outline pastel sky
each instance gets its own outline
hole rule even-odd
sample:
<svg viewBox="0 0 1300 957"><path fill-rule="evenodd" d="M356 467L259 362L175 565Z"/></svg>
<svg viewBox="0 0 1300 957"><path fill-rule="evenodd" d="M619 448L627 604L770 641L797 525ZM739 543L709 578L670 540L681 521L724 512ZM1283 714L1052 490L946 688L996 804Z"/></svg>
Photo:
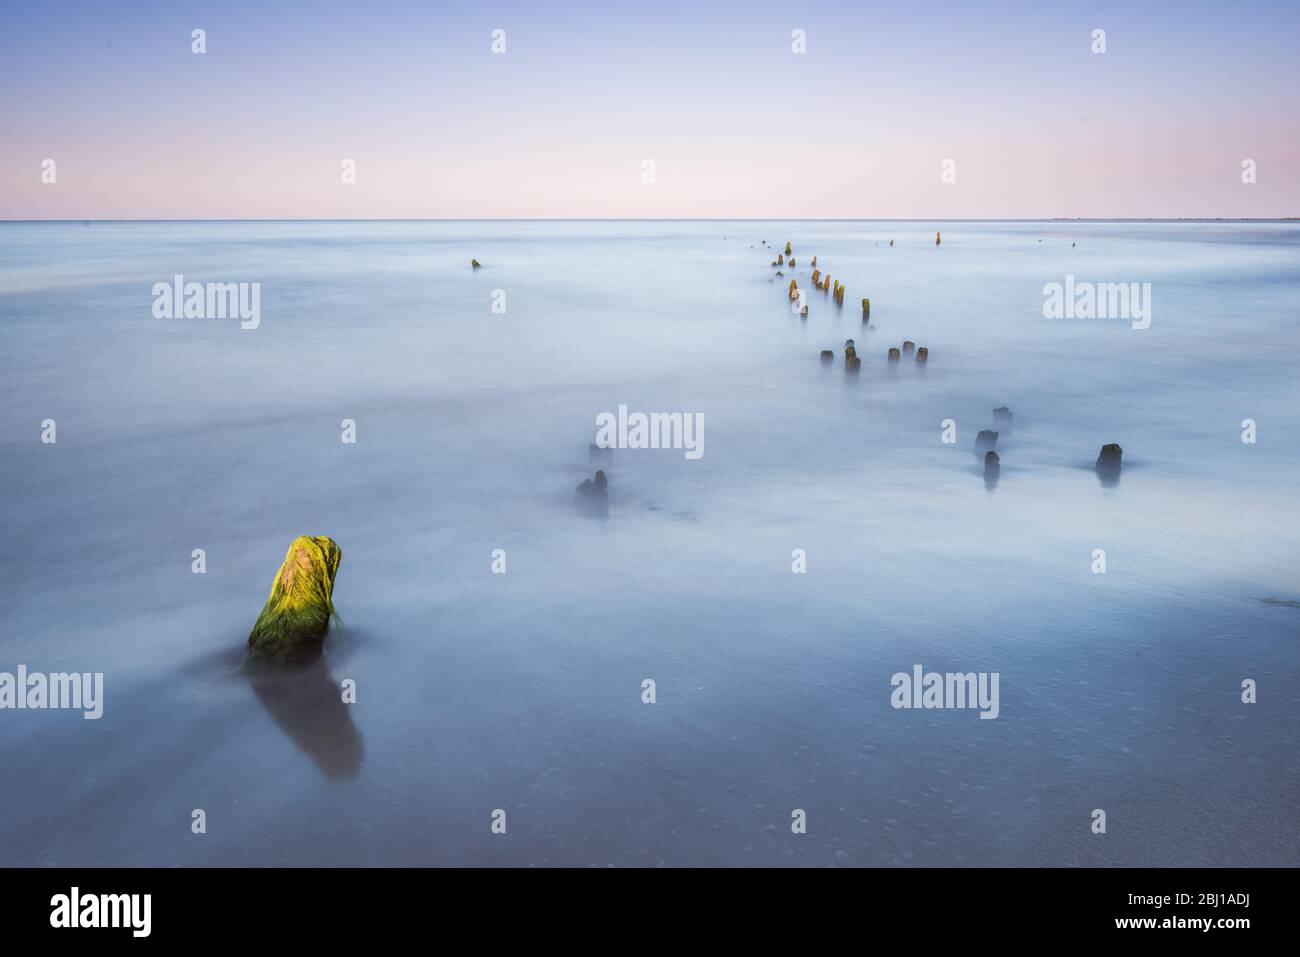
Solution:
<svg viewBox="0 0 1300 957"><path fill-rule="evenodd" d="M766 218L1268 217L1300 215L1300 2L864 2L432 2L50 2L0 6L0 219L211 218ZM207 53L191 53L193 29L206 30ZM1257 183L1241 183L1244 159L1256 161ZM1106 53L1092 53L1092 31L1106 31ZM506 54L490 51L495 29L505 30ZM795 29L805 30L807 53L791 52ZM345 159L356 161L356 183L341 182ZM40 180L45 159L56 162L56 183ZM940 182L947 159L955 163L956 183ZM655 183L643 182L644 160L654 161Z"/></svg>

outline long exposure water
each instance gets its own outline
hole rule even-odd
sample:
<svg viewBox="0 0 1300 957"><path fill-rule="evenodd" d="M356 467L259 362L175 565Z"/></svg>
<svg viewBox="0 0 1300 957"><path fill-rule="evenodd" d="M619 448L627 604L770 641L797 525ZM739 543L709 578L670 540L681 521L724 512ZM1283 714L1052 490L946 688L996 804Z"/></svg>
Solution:
<svg viewBox="0 0 1300 957"><path fill-rule="evenodd" d="M1300 727L1300 225L1274 223L874 222L101 222L0 224L0 670L103 672L103 717L62 710L0 710L0 863L12 865L1200 865L1297 864ZM239 667L245 641L291 539L331 535L344 551L324 661L292 675L255 678ZM594 462L595 417L619 409L703 414L703 453L621 448ZM219 319L155 319L153 285L180 274L192 282L260 282L260 326ZM891 676L913 670L999 673L1000 713L893 708ZM1044 286L1076 281L1151 283L1149 329L1122 319L1044 318ZM974 440L1001 405L1015 416L999 437L1000 475L987 483ZM600 467L610 479L607 520L578 512L573 488ZM1120 482L1102 483L1092 464L1106 442L1123 446ZM842 308L809 282L811 256L848 290ZM930 349L927 364L885 359L906 338ZM789 278L807 290L808 318L790 310ZM843 367L848 337L863 361L856 376ZM792 241L797 267L769 264ZM793 810L806 812L807 834L791 833ZM1092 833L1093 809L1106 811L1107 833ZM507 833L491 832L493 810L506 811Z"/></svg>

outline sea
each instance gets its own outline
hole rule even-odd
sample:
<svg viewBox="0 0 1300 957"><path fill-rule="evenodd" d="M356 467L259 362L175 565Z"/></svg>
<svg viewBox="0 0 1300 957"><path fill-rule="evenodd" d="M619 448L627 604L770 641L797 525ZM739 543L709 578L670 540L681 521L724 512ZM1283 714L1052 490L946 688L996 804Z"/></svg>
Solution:
<svg viewBox="0 0 1300 957"><path fill-rule="evenodd" d="M14 866L1244 866L1300 863L1300 222L892 221L0 222L0 672L102 674L101 716L47 707L0 707L0 864ZM270 675L245 667L246 641L292 539L328 535L342 550L332 625L319 662ZM601 415L677 413L699 424L698 447L592 449ZM997 711L942 697L927 708L897 688L920 673L997 676ZM163 291L181 282L256 288L257 319L190 315ZM1052 285L1130 290L1147 315L1049 316ZM602 470L608 499L593 511L574 490ZM1118 475L1095 470L1102 445L1123 448ZM980 431L996 431L997 470L987 470ZM812 258L845 296L814 288Z"/></svg>

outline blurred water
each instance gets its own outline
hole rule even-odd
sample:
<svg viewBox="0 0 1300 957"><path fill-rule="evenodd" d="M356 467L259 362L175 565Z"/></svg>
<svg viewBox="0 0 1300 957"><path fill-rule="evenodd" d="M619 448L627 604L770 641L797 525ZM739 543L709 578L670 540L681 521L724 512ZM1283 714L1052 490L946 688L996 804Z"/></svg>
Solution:
<svg viewBox="0 0 1300 957"><path fill-rule="evenodd" d="M104 718L54 711L0 711L0 864L1047 865L1300 864L1296 822L1300 620L1298 564L1300 226L1277 223L283 223L0 224L0 669L104 671ZM288 541L302 533L332 535L344 550L326 662L292 678L259 684L235 668ZM618 408L704 413L706 454L620 449L608 464L611 514L605 523L576 514L572 489L590 475L595 416ZM262 283L262 325L152 318L152 285L179 272L189 280ZM913 668L1000 673L1001 715L892 709L890 675ZM1042 318L1043 283L1078 280L1152 282L1153 324ZM806 322L794 316L762 242L795 244L799 285L810 289L808 256L848 286L844 308L811 291ZM1000 482L986 489L973 439L1006 404L1017 425L999 438ZM1104 489L1090 466L1103 442L1124 446L1121 483ZM864 363L857 378L817 357L852 336ZM931 349L928 366L884 361L905 337ZM190 574L191 549L207 550L207 575ZM342 678L356 679L358 703L337 700ZM1107 810L1108 834L1090 833L1092 808ZM791 809L807 811L808 834L791 834ZM507 550L508 574L489 573L494 548ZM1258 681L1259 703L1240 702L1242 679ZM489 832L494 808L508 811L507 835ZM1257 420L1258 444L1240 442L1242 419ZM207 834L190 833L191 809L207 811ZM43 419L57 420L57 445L39 442ZM340 443L342 419L357 421L357 445ZM790 574L794 548L807 550L807 575ZM642 679L656 680L658 704L641 704ZM1090 573L1094 548L1107 550L1107 574ZM872 329L860 324L861 297L872 298ZM507 293L505 315L490 311L494 289ZM959 442L939 441L950 417Z"/></svg>

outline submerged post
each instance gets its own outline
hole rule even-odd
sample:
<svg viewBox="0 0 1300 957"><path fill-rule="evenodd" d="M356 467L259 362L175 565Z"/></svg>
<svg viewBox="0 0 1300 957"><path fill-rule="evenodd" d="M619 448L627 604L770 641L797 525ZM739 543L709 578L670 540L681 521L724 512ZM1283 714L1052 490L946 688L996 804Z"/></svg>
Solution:
<svg viewBox="0 0 1300 957"><path fill-rule="evenodd" d="M604 519L608 517L609 512L608 495L608 483L606 475L603 470L598 470L595 474L593 479L586 479L575 488L575 502L580 512L590 516Z"/></svg>
<svg viewBox="0 0 1300 957"><path fill-rule="evenodd" d="M1102 446L1099 456L1095 464L1095 470L1101 482L1104 487L1113 487L1118 484L1122 463L1122 449L1118 444L1110 443Z"/></svg>
<svg viewBox="0 0 1300 957"><path fill-rule="evenodd" d="M1000 459L996 451L986 451L983 464L984 477L986 488L990 489L995 488L1000 477Z"/></svg>

